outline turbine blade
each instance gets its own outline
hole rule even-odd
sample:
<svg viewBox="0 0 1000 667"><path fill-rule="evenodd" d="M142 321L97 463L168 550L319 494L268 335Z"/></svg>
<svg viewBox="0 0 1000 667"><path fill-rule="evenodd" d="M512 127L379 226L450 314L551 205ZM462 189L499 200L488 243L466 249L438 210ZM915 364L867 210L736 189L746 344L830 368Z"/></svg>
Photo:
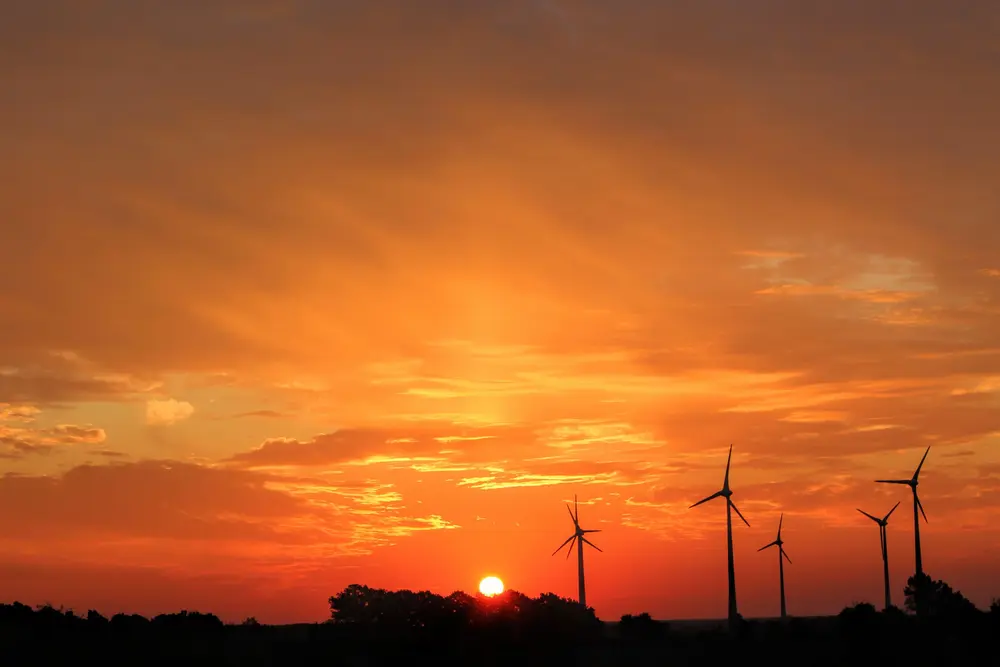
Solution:
<svg viewBox="0 0 1000 667"><path fill-rule="evenodd" d="M910 485L912 480L875 480L876 483L901 484L899 485Z"/></svg>
<svg viewBox="0 0 1000 667"><path fill-rule="evenodd" d="M582 530L582 533L586 534L593 533L602 532L602 529L588 529L586 530Z"/></svg>
<svg viewBox="0 0 1000 667"><path fill-rule="evenodd" d="M776 546L778 545L777 541L774 541L758 549L758 552L762 551L771 547Z"/></svg>
<svg viewBox="0 0 1000 667"><path fill-rule="evenodd" d="M575 544L579 550L580 547L578 541L579 538L575 535L574 535L567 551L567 555L566 557L568 561L572 551Z"/></svg>
<svg viewBox="0 0 1000 667"><path fill-rule="evenodd" d="M882 556L883 560L885 560L887 556L887 536L886 531L884 526L880 526L880 540Z"/></svg>
<svg viewBox="0 0 1000 667"><path fill-rule="evenodd" d="M601 549L585 538L580 538L583 542L592 547L598 551L603 553L603 550Z"/></svg>
<svg viewBox="0 0 1000 667"><path fill-rule="evenodd" d="M779 518L779 523L777 535L778 539L780 539L783 520L783 513L782 513Z"/></svg>
<svg viewBox="0 0 1000 667"><path fill-rule="evenodd" d="M563 542L558 549L553 552L552 555L553 556L557 554L560 551L569 543L575 538L575 535L572 535Z"/></svg>
<svg viewBox="0 0 1000 667"><path fill-rule="evenodd" d="M749 523L742 514L734 503L730 500L728 500L731 507L735 510L738 515L748 527L751 527Z"/></svg>
<svg viewBox="0 0 1000 667"><path fill-rule="evenodd" d="M719 491L713 494L690 506L689 509L696 507L700 505L723 495L723 491Z"/></svg>
<svg viewBox="0 0 1000 667"><path fill-rule="evenodd" d="M897 502L895 506L890 510L888 514L884 517L883 522L887 522L892 513L895 511L898 506L899 506L900 502Z"/></svg>
<svg viewBox="0 0 1000 667"><path fill-rule="evenodd" d="M787 560L790 565L792 563L792 561L785 551L782 546L780 550L781 555Z"/></svg>
<svg viewBox="0 0 1000 667"><path fill-rule="evenodd" d="M881 525L881 523L879 519L872 515L859 509L856 510L872 520Z"/></svg>
<svg viewBox="0 0 1000 667"><path fill-rule="evenodd" d="M574 494L574 516L575 514L574 522L578 524L579 516L579 512L577 496L578 495Z"/></svg>
<svg viewBox="0 0 1000 667"><path fill-rule="evenodd" d="M860 512L870 519L876 523L880 525L883 525L879 522L878 518L873 516L867 512L863 510L857 510Z"/></svg>
<svg viewBox="0 0 1000 667"><path fill-rule="evenodd" d="M916 500L917 506L926 523L929 523L925 512L921 502L918 496L914 490L914 496Z"/></svg>
<svg viewBox="0 0 1000 667"><path fill-rule="evenodd" d="M578 523L576 518L574 517L573 512L569 504L568 503L566 504L567 510L574 524L574 526L578 527Z"/></svg>
<svg viewBox="0 0 1000 667"><path fill-rule="evenodd" d="M728 488L729 476L731 463L732 449L733 447L731 443L728 456L723 488Z"/></svg>
<svg viewBox="0 0 1000 667"><path fill-rule="evenodd" d="M925 452L913 476L912 480L915 481L918 479L921 469L929 453L930 445Z"/></svg>

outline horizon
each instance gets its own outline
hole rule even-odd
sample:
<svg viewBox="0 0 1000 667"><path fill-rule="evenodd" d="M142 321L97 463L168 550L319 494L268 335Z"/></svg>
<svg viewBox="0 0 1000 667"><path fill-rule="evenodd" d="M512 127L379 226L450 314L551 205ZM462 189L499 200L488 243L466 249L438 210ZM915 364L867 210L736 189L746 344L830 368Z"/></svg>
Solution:
<svg viewBox="0 0 1000 667"><path fill-rule="evenodd" d="M355 0L220 0L213 2L19 0L1 25L0 218L9 222L0 257L0 590L12 601L153 615L185 608L269 623L316 622L328 616L327 598L357 580L385 589L471 590L489 574L522 593L578 597L577 556L550 555L574 530L563 506L578 496L581 527L601 530L585 553L586 601L602 619L647 612L656 619L725 617L728 585L724 502L690 506L721 488L730 445L732 499L750 526L732 516L738 610L745 618L778 616L778 564L771 543L782 514L788 615L828 616L859 600L883 600L883 574L877 527L856 509L881 517L899 500L886 533L893 602L916 569L911 491L874 480L909 478L930 446L920 477L922 569L987 609L1000 584L1000 167L1000 10L988 2L919 0L902 3L703 0L697 3L573 0L447 1Z"/></svg>

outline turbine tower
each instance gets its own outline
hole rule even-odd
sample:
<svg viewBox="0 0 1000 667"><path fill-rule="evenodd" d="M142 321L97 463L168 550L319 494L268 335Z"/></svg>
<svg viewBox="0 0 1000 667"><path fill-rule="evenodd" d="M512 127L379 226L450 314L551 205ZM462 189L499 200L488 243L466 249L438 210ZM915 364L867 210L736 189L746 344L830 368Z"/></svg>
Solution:
<svg viewBox="0 0 1000 667"><path fill-rule="evenodd" d="M730 629L734 628L739 617L738 613L736 595L732 526L732 510L735 510L740 519L749 527L749 523L731 500L732 492L729 485L729 478L732 450L731 444L727 463L723 486L721 490L707 497L691 506L693 508L719 497L725 498L727 503L727 535L728 557L728 618Z"/></svg>
<svg viewBox="0 0 1000 667"><path fill-rule="evenodd" d="M574 544L577 548L578 574L578 592L580 604L585 608L587 607L586 600L583 547L584 543L601 552L603 551L584 536L590 533L602 532L598 529L586 530L581 528L579 521L579 514L577 498L574 494L574 504L572 509L567 502L567 508L574 526L574 533L562 543L558 549L552 553L553 557L568 545L567 554L567 560L572 553Z"/></svg>
<svg viewBox="0 0 1000 667"><path fill-rule="evenodd" d="M884 599L885 609L889 609L892 606L891 601L891 593L889 575L889 567L887 555L887 523L889 518L894 511L899 506L900 502L895 505L884 518L880 519L862 510L858 509L859 512L871 519L879 525L880 531L881 550L882 554L884 575Z"/></svg>
<svg viewBox="0 0 1000 667"><path fill-rule="evenodd" d="M915 561L915 571L916 575L923 575L919 527L919 518L922 514L926 523L927 518L917 493L918 480L921 469L927 457L930 447L928 447L911 479L905 480L876 480L877 483L881 483L907 485L911 488L913 499L914 525Z"/></svg>
<svg viewBox="0 0 1000 667"><path fill-rule="evenodd" d="M786 604L783 563L786 558L791 565L791 560L787 555L783 548L784 541L782 540L781 531L783 520L783 513L779 519L779 523L776 540L758 549L759 552L774 546L778 546L779 574L780 596L780 616L783 621L786 617Z"/></svg>

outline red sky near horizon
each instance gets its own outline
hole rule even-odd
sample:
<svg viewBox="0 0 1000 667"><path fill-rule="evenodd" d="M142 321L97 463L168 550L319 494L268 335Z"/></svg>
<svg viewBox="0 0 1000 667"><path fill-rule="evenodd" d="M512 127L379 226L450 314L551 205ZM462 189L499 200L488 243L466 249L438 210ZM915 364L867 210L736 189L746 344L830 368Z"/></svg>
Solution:
<svg viewBox="0 0 1000 667"><path fill-rule="evenodd" d="M0 250L0 600L151 614L187 608L267 622L323 621L328 597L349 584L470 593L490 573L522 593L576 596L575 563L550 554L572 531L563 503L579 495L583 527L602 529L587 557L588 600L602 619L646 611L660 618L717 618L726 615L725 504L687 507L720 488L730 442L734 500L753 527L734 524L739 609L746 617L778 614L776 554L756 550L771 541L783 512L789 614L826 614L859 600L881 603L878 528L855 509L881 515L903 500L888 529L895 601L913 569L912 513L907 489L874 484L876 477L908 477L930 445L919 488L930 521L921 527L925 568L984 607L1000 587L1000 129L1000 9L991 3L922 0L887 2L510 0L506 2L241 0L202 2L22 0L0 22L0 217L5 224Z"/></svg>

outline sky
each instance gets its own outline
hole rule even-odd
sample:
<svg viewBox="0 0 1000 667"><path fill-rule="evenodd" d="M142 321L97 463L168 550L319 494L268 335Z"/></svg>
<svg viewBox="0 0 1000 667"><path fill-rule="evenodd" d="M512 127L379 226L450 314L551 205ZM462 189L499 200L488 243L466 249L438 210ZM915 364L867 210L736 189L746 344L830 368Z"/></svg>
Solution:
<svg viewBox="0 0 1000 667"><path fill-rule="evenodd" d="M659 618L720 618L726 614L725 504L689 505L720 489L731 443L733 499L751 525L734 525L738 602L745 617L778 614L777 554L756 550L772 540L783 513L789 614L826 614L883 595L877 526L855 510L881 515L902 500L887 532L895 601L915 567L909 489L873 481L909 476L929 446L919 486L929 521L921 526L924 568L984 607L1000 587L1000 128L1000 6L964 0L663 0L464 0L13 0L0 23L0 286L0 590L5 601L151 614L187 608L273 623L324 620L329 597L348 585L472 592L488 573L523 593L576 596L575 560L549 555L573 530L563 504L579 496L582 527L600 529L586 555L588 601L602 619L646 611Z"/></svg>

